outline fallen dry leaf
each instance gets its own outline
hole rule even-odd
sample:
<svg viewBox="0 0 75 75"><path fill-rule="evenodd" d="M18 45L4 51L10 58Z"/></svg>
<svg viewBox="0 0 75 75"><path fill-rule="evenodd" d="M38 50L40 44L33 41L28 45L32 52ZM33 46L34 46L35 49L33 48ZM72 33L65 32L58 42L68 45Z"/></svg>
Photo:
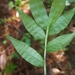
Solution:
<svg viewBox="0 0 75 75"><path fill-rule="evenodd" d="M6 64L6 56L5 51L1 52L0 53L0 70L1 72L4 68Z"/></svg>

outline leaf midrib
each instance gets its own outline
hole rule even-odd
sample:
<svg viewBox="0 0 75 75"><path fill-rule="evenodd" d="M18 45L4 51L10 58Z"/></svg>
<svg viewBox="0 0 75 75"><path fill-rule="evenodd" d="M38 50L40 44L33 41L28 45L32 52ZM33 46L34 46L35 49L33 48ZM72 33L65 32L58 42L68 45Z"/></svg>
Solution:
<svg viewBox="0 0 75 75"><path fill-rule="evenodd" d="M43 63L43 61L41 61L41 60L37 58L26 50L24 51L26 52L33 57ZM34 50L34 49L30 47L25 43L24 44L25 45L33 50ZM23 44L23 42L19 43L21 44L22 43ZM41 54L40 57L42 58ZM17 48L16 50L18 51ZM37 52L36 49L35 51ZM18 44L18 46L19 46L19 45ZM24 47L25 47L25 46L24 45ZM15 48L16 48L16 47L15 46ZM21 53L21 55L22 55L22 54Z"/></svg>
<svg viewBox="0 0 75 75"><path fill-rule="evenodd" d="M27 15L25 16L27 16L34 21L35 24L33 25L35 25L42 30L36 23L35 20L34 20L30 17ZM39 32L39 33L41 35L42 35L43 38L44 36ZM25 25L24 25L28 31L29 31ZM21 13L25 14L22 12L21 12ZM23 14L22 17L24 17ZM26 21L28 20L23 20ZM25 24L24 21L23 23ZM44 35L45 35L45 34L44 33Z"/></svg>

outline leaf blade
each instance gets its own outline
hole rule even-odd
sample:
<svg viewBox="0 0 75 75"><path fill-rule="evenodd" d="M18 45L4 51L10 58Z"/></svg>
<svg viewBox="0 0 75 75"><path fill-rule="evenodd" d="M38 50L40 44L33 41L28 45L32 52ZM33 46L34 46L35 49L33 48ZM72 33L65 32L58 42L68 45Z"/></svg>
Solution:
<svg viewBox="0 0 75 75"><path fill-rule="evenodd" d="M54 39L47 44L47 52L55 52L65 47L70 43L73 38L74 36L75 38L75 33L71 33L73 34L68 34L60 36Z"/></svg>
<svg viewBox="0 0 75 75"><path fill-rule="evenodd" d="M48 25L52 25L55 21L56 22L57 19L59 18L65 7L66 0L54 0L52 4L51 9L49 15L49 21Z"/></svg>
<svg viewBox="0 0 75 75"><path fill-rule="evenodd" d="M67 27L75 12L74 13L75 9L74 7L73 9L72 9L64 14L52 25L51 26L49 30L49 35L53 35L58 33Z"/></svg>
<svg viewBox="0 0 75 75"><path fill-rule="evenodd" d="M15 8L17 9L19 13L25 28L26 28L31 35L37 39L44 39L45 38L45 34L43 30L38 26L34 20L22 11L17 7Z"/></svg>
<svg viewBox="0 0 75 75"><path fill-rule="evenodd" d="M43 59L40 54L36 52L33 48L30 47L26 44L21 41L18 40L10 36L6 35L6 37L10 40L17 51L24 59L33 65L39 67L43 67Z"/></svg>
<svg viewBox="0 0 75 75"><path fill-rule="evenodd" d="M37 23L41 28L46 29L47 25L46 27L47 23L46 21L48 20L48 18L47 13L42 0L29 0L29 3L31 11ZM35 9L36 9L36 10L35 11Z"/></svg>

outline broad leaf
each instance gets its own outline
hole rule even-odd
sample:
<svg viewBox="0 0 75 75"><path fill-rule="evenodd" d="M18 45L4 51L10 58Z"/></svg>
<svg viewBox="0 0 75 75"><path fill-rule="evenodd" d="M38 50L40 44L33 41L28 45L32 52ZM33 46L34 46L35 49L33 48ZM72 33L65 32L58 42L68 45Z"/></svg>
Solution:
<svg viewBox="0 0 75 75"><path fill-rule="evenodd" d="M56 23L56 21L60 16L63 11L65 6L66 0L54 0L51 7L49 15L49 21L48 25L52 25L55 21Z"/></svg>
<svg viewBox="0 0 75 75"><path fill-rule="evenodd" d="M54 39L47 44L47 52L57 52L59 50L65 48L68 44L69 46L69 44L75 35L75 33L71 33L73 34L68 34L60 36Z"/></svg>
<svg viewBox="0 0 75 75"><path fill-rule="evenodd" d="M29 0L29 2L30 8L35 20L36 20L37 24L42 28L46 29L47 25L46 27L47 24L46 24L48 20L48 18L45 8L43 4L43 1L41 0Z"/></svg>
<svg viewBox="0 0 75 75"><path fill-rule="evenodd" d="M53 35L58 33L67 27L75 12L75 8L72 9L64 14L52 25L51 26L49 30L49 35Z"/></svg>
<svg viewBox="0 0 75 75"><path fill-rule="evenodd" d="M22 11L18 8L16 6L16 8L18 11L23 23L25 27L31 35L37 39L44 39L45 38L45 34L43 30L38 26L34 20Z"/></svg>
<svg viewBox="0 0 75 75"><path fill-rule="evenodd" d="M6 35L6 37L10 40L17 51L25 60L35 66L39 67L43 67L44 61L43 63L43 59L40 54L36 52L33 48L30 47L26 44L21 41L18 40L10 36Z"/></svg>

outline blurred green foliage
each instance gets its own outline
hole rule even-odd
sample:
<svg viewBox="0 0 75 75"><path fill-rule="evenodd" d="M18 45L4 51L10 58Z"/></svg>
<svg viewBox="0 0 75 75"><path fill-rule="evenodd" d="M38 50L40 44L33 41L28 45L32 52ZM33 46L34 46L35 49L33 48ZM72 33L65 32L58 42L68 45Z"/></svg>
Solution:
<svg viewBox="0 0 75 75"><path fill-rule="evenodd" d="M26 0L22 1L24 0L14 0L14 2L11 0L10 2L9 0L8 6L12 8L15 6L20 6L24 5L25 1Z"/></svg>
<svg viewBox="0 0 75 75"><path fill-rule="evenodd" d="M8 63L5 68L5 72L10 73L14 71L18 66L13 63Z"/></svg>
<svg viewBox="0 0 75 75"><path fill-rule="evenodd" d="M25 33L22 37L21 40L23 41L30 46L31 46L31 38L30 40L31 37L29 33Z"/></svg>
<svg viewBox="0 0 75 75"><path fill-rule="evenodd" d="M10 59L17 58L19 58L19 55L15 52L10 55Z"/></svg>

